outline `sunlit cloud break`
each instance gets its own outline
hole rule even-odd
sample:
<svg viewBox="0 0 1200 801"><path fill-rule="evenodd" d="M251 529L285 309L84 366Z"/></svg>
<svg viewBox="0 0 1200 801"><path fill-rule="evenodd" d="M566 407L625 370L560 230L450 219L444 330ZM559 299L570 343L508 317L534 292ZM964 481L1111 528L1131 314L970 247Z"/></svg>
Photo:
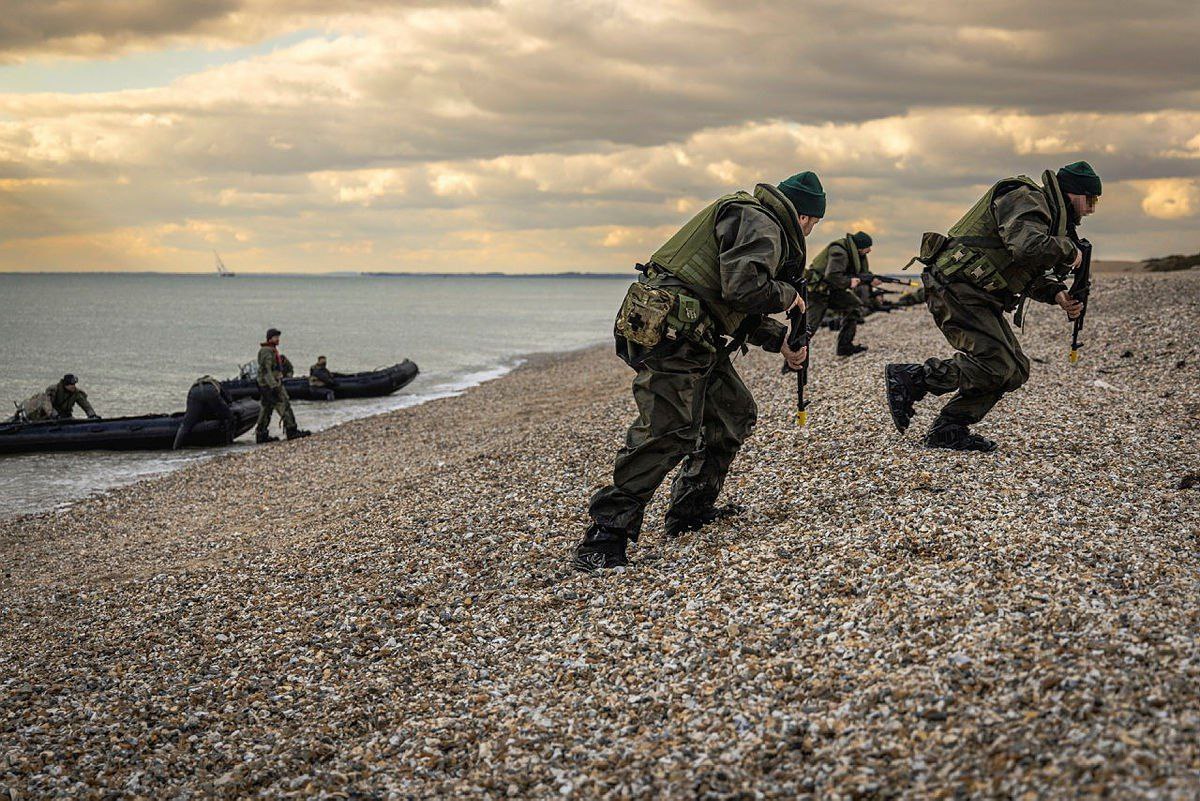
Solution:
<svg viewBox="0 0 1200 801"><path fill-rule="evenodd" d="M0 23L0 58L17 77L83 64L186 60L188 53L239 48L237 56L158 83L143 75L126 90L77 84L68 92L24 91L13 76L0 96L0 270L209 270L213 248L240 271L628 271L692 212L716 195L805 169L818 170L829 192L829 216L814 236L822 242L856 226L872 229L881 266L907 262L922 231L946 228L992 180L1087 158L1105 178L1105 199L1087 230L1103 258L1135 258L1200 249L1195 233L1200 204L1200 63L1194 58L1200 15L1195 3L1064 3L1053 6L990 2L735 4L708 2L362 2L337 4L336 14L315 2L213 0L13 5Z"/></svg>

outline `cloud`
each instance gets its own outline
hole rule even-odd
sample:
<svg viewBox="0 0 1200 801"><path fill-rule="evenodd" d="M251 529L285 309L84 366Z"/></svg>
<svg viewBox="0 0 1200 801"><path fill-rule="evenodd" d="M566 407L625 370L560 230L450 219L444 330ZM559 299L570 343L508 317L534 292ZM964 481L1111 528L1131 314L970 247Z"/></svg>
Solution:
<svg viewBox="0 0 1200 801"><path fill-rule="evenodd" d="M334 4L315 0L102 0L55 0L51 2L12 1L3 3L0 19L0 61L16 61L31 57L65 56L110 58L119 54L159 46L201 43L210 46L251 43L283 31L328 24L344 19L437 5L460 6L475 4L470 0L340 0Z"/></svg>
<svg viewBox="0 0 1200 801"><path fill-rule="evenodd" d="M1141 203L1141 208L1148 216L1162 220L1175 220L1194 216L1200 208L1200 186L1195 180L1183 179L1166 179L1135 183L1144 194Z"/></svg>
<svg viewBox="0 0 1200 801"><path fill-rule="evenodd" d="M179 266L180 254L215 246L245 258L250 269L399 268L394 264L493 269L623 269L715 195L810 168L820 171L830 195L830 213L817 238L837 236L840 228L872 227L880 262L905 262L921 231L947 227L994 179L1089 158L1105 178L1105 203L1088 225L1094 240L1125 256L1153 255L1169 241L1194 250L1185 220L1198 201L1180 188L1200 180L1200 67L1192 54L1200 19L1195 3L1066 2L1047 8L1028 2L760 2L585 0L505 0L496 3L243 0L21 4L0 27L0 51L31 58L163 46L165 41L236 42L301 27L319 32L289 46L185 76L159 88L122 91L0 95L0 232L14 240L0 266L70 266L64 242L97 242L119 259L110 241L131 241L126 267ZM139 233L144 239L104 240L114 231ZM335 266L320 254L341 254Z"/></svg>

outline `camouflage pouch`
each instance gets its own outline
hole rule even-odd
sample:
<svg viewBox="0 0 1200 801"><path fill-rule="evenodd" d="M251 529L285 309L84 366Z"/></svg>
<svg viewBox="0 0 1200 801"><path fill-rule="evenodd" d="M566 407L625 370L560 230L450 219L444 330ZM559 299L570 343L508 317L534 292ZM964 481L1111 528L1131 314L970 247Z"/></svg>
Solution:
<svg viewBox="0 0 1200 801"><path fill-rule="evenodd" d="M917 260L927 265L932 266L938 256L945 248L948 242L948 238L942 234L935 232L926 232L922 234L920 250Z"/></svg>
<svg viewBox="0 0 1200 801"><path fill-rule="evenodd" d="M659 344L667 333L667 321L675 305L675 296L670 292L639 282L632 284L628 290L615 321L615 334L643 347L652 348Z"/></svg>

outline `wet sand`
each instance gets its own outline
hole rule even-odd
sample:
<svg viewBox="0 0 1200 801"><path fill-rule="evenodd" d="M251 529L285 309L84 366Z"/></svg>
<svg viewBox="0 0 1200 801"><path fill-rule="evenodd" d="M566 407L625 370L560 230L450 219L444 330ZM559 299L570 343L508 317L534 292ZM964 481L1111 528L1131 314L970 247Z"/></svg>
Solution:
<svg viewBox="0 0 1200 801"><path fill-rule="evenodd" d="M661 537L662 498L657 498L632 567L594 578L571 573L565 560L584 527L587 497L605 482L632 412L629 371L606 347L534 360L514 373L455 397L339 426L304 440L214 460L49 514L0 522L0 793L149 796L508 797L1047 797L1194 798L1200 791L1200 489L1178 489L1184 475L1200 471L1200 273L1098 277L1081 363L1066 363L1070 327L1055 309L1037 306L1021 338L1034 361L1032 381L1002 402L978 431L1002 443L994 455L928 452L917 439L938 405L927 401L906 438L893 431L880 390L883 364L950 352L921 308L870 318L858 338L872 350L850 360L836 359L828 330L815 341L809 427L791 425L794 383L777 375L778 357L756 352L736 362L759 402L760 423L729 478L725 496L748 510L671 544Z"/></svg>

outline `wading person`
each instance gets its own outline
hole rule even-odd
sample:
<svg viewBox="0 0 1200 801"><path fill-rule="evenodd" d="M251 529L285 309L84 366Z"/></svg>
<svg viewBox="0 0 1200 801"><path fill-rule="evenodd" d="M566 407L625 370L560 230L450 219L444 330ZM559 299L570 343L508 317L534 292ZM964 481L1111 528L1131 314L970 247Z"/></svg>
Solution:
<svg viewBox="0 0 1200 801"><path fill-rule="evenodd" d="M924 440L926 446L959 450L993 451L997 443L970 432L968 427L982 420L1003 395L1023 385L1029 376L1029 363L1003 313L1017 308L1026 298L1060 306L1070 320L1078 317L1083 305L1069 294L1063 280L1082 263L1083 254L1074 234L1075 226L1094 211L1101 192L1101 180L1087 162L1076 162L1055 172L1045 171L1040 185L1026 176L1002 180L993 186L944 237L926 233L919 258L926 266L922 275L928 309L949 343L959 352L950 359L930 358L922 364L891 364L886 367L886 390L893 420L900 431L905 431L915 413L914 404L927 395L956 394L941 410Z"/></svg>
<svg viewBox="0 0 1200 801"><path fill-rule="evenodd" d="M256 429L256 443L273 442L279 438L269 436L269 426L273 412L277 411L285 429L286 436L289 440L307 436L311 433L298 428L290 403L290 399L284 384L284 359L278 349L281 333L278 329L270 328L266 334L266 340L261 344L257 358L257 382L259 390L261 407Z"/></svg>
<svg viewBox="0 0 1200 801"><path fill-rule="evenodd" d="M869 274L867 256L873 247L873 240L867 233L860 231L830 243L813 260L806 274L808 286L808 326L810 335L818 329L828 310L841 314L836 350L837 356L852 356L867 350L866 346L859 345L854 342L858 327L865 319L864 303L857 290L860 286L875 287L880 285L879 280L868 280L865 284L858 274Z"/></svg>
<svg viewBox="0 0 1200 801"><path fill-rule="evenodd" d="M224 444L233 442L234 424L234 417L230 407L232 400L227 390L214 377L206 375L198 379L190 388L187 397L186 410L173 444L173 449L178 449L183 445L193 429L200 422L206 420L218 420L222 422L225 431Z"/></svg>
<svg viewBox="0 0 1200 801"><path fill-rule="evenodd" d="M665 531L672 538L722 516L714 505L733 460L756 422L756 403L730 362L730 354L745 343L782 353L790 366L800 368L806 350L791 351L786 344L787 327L764 316L804 306L793 284L799 281L805 258L805 238L825 212L825 195L816 174L803 172L777 185L759 184L752 194L741 192L723 196L702 210L640 267L644 274L629 290L615 321L616 353L638 372L632 386L638 413L615 460L612 484L595 493L588 510L592 521L572 560L578 569L593 570L627 564L626 545L640 536L645 507L660 484L682 462L672 486Z"/></svg>

